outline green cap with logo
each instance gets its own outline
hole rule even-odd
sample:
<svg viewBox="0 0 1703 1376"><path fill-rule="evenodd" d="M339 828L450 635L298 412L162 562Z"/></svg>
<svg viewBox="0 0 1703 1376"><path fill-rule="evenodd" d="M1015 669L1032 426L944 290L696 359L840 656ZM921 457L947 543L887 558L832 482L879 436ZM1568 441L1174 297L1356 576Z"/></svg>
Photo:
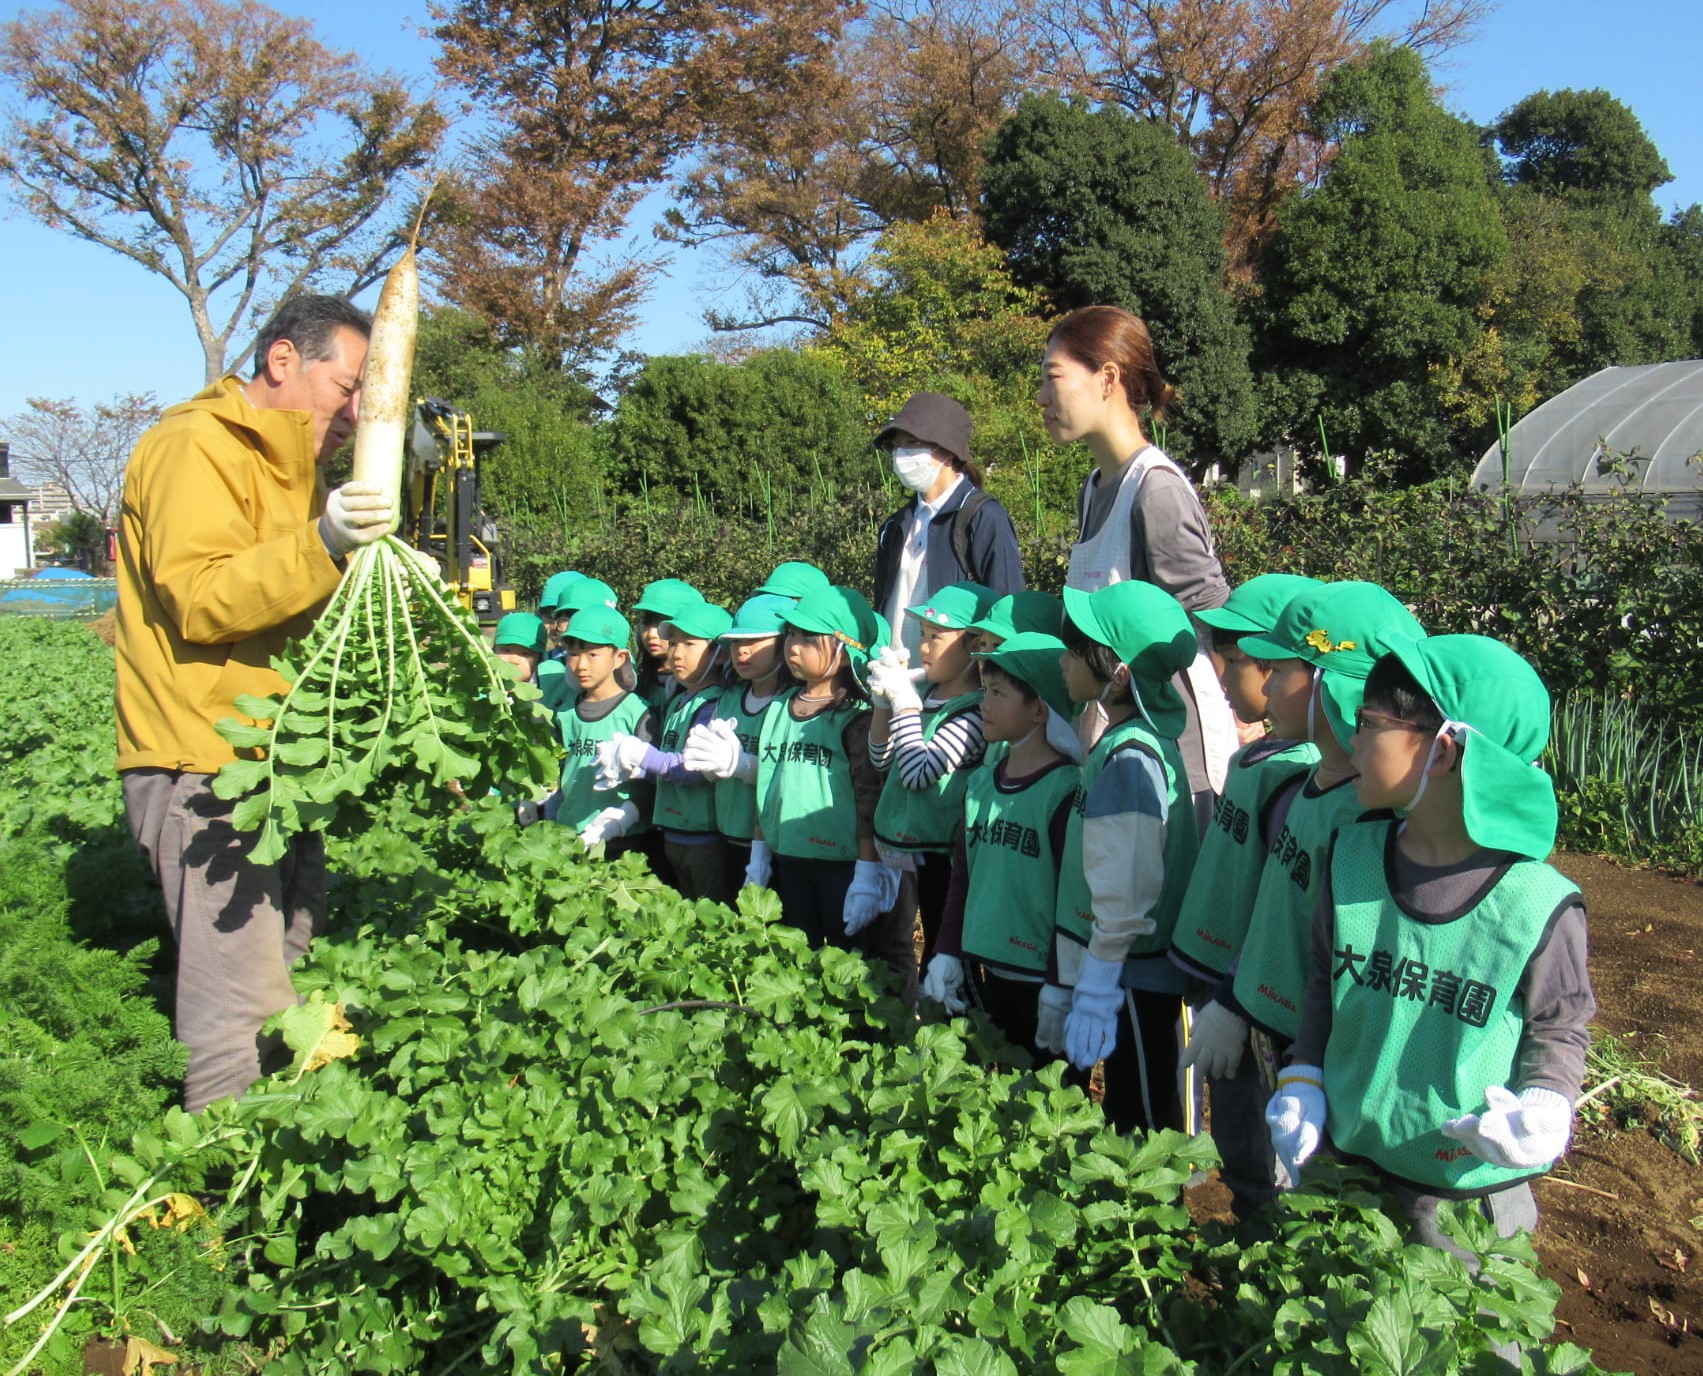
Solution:
<svg viewBox="0 0 1703 1376"><path fill-rule="evenodd" d="M727 610L700 598L698 602L684 607L669 618L664 624L670 634L677 632L687 638L713 641L726 633L733 623L733 617Z"/></svg>
<svg viewBox="0 0 1703 1376"><path fill-rule="evenodd" d="M1239 585L1221 607L1195 612L1195 619L1215 630L1234 637L1271 631L1285 607L1297 597L1323 586L1319 580L1295 574L1272 573L1259 575Z"/></svg>
<svg viewBox="0 0 1703 1376"><path fill-rule="evenodd" d="M1453 634L1394 642L1392 651L1446 718L1445 730L1460 743L1463 816L1468 836L1480 846L1544 860L1552 851L1559 817L1553 780L1538 764L1549 739L1551 710L1550 695L1534 668L1509 646L1485 636Z"/></svg>
<svg viewBox="0 0 1703 1376"><path fill-rule="evenodd" d="M702 593L688 582L677 578L664 578L647 583L631 609L635 612L651 613L665 620L671 620L675 613L704 600Z"/></svg>
<svg viewBox="0 0 1703 1376"><path fill-rule="evenodd" d="M831 586L828 576L822 570L807 562L799 561L787 561L778 565L755 591L759 594L771 594L789 597L796 601L811 592Z"/></svg>
<svg viewBox="0 0 1703 1376"><path fill-rule="evenodd" d="M564 570L551 575L545 582L539 601L540 613L550 614L562 605L563 596L573 585L584 577L580 572L569 570Z"/></svg>
<svg viewBox="0 0 1703 1376"><path fill-rule="evenodd" d="M614 590L606 582L583 575L563 592L557 605L558 613L576 613L587 608L600 607L613 610L618 604Z"/></svg>
<svg viewBox="0 0 1703 1376"><path fill-rule="evenodd" d="M721 639L760 639L784 634L786 627L783 615L797 605L797 599L787 595L768 593L758 593L741 604L733 616L731 626L721 634Z"/></svg>
<svg viewBox="0 0 1703 1376"><path fill-rule="evenodd" d="M1005 639L1022 632L1033 632L1056 637L1061 629L1064 616L1064 604L1059 597L1040 591L1028 590L999 598L981 619L972 624L969 629L982 635Z"/></svg>
<svg viewBox="0 0 1703 1376"><path fill-rule="evenodd" d="M1345 749L1353 732L1353 721L1363 702L1365 681L1374 663L1400 641L1424 639L1426 632L1404 605L1384 588L1367 581L1320 584L1288 602L1268 633L1243 638L1238 645L1244 654L1261 659L1300 659L1319 670L1320 697L1330 729Z"/></svg>
<svg viewBox="0 0 1703 1376"><path fill-rule="evenodd" d="M961 581L944 587L931 594L924 602L906 609L907 613L928 624L951 630L967 630L990 611L997 599L992 590L973 581Z"/></svg>
<svg viewBox="0 0 1703 1376"><path fill-rule="evenodd" d="M523 612L512 612L504 615L497 623L493 643L494 647L510 646L539 654L544 652L547 642L547 632L544 621L535 614Z"/></svg>
<svg viewBox="0 0 1703 1376"><path fill-rule="evenodd" d="M831 636L843 646L859 682L863 682L866 666L890 641L890 629L884 617L875 612L866 599L853 588L831 586L808 594L782 615L787 625L805 633Z"/></svg>
<svg viewBox="0 0 1703 1376"><path fill-rule="evenodd" d="M1171 678L1191 664L1199 651L1198 638L1187 613L1172 595L1144 581L1131 578L1091 592L1068 588L1064 592L1065 609L1072 622L1089 638L1112 649L1130 670L1132 690L1139 710L1159 734L1173 739L1181 735L1186 723L1186 707Z"/></svg>
<svg viewBox="0 0 1703 1376"><path fill-rule="evenodd" d="M577 640L589 645L607 645L622 649L629 649L631 640L631 629L625 618L614 608L598 604L586 607L574 613L567 626L564 639Z"/></svg>

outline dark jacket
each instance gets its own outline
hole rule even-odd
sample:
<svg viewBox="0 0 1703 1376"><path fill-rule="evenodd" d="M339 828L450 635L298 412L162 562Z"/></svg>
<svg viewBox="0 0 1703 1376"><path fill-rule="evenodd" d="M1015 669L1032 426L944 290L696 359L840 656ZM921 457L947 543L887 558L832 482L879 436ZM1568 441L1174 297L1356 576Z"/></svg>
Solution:
<svg viewBox="0 0 1703 1376"><path fill-rule="evenodd" d="M1025 589L1021 556L1011 518L996 499L986 499L968 521L969 566L961 567L954 554L951 533L955 513L974 488L967 480L958 485L931 523L924 574L926 585L932 591L956 582L970 580L983 584L1000 597ZM883 522L879 530L872 606L884 615L896 575L910 517L917 507L915 496Z"/></svg>

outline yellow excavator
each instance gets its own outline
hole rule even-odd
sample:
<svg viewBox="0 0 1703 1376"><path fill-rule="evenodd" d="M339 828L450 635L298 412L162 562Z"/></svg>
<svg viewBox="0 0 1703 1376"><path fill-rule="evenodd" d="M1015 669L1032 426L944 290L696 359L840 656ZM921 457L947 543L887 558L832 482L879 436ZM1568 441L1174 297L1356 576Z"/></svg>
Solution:
<svg viewBox="0 0 1703 1376"><path fill-rule="evenodd" d="M502 431L475 431L470 414L437 399L418 400L410 439L403 496L402 536L413 546L438 560L444 579L459 600L483 624L493 623L516 606L514 590L503 581L496 528L479 501L482 457L507 438Z"/></svg>

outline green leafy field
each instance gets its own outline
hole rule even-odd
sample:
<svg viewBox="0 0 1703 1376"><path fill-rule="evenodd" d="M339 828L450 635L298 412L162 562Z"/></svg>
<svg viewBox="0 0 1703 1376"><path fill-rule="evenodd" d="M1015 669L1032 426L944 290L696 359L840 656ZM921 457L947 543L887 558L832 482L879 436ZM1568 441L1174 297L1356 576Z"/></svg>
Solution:
<svg viewBox="0 0 1703 1376"><path fill-rule="evenodd" d="M1172 1133L1126 1140L1054 1068L1036 1073L983 1024L917 1023L862 961L837 951L814 952L779 922L771 896L749 896L740 910L684 902L632 859L589 865L563 828L517 829L499 803L427 816L401 799L374 805L370 827L335 848L331 930L297 972L307 1002L282 1018L291 1069L195 1118L165 1106L175 1062L163 1021L142 996L146 948L73 966L74 933L41 928L61 944L66 972L86 967L67 1003L109 1017L95 986L124 988L146 1017L109 1043L85 1028L85 1068L108 1078L70 1094L73 1079L25 1047L15 999L0 999L10 1103L28 1104L29 1121L0 1136L0 1167L30 1187L0 1197L0 1302L9 1313L39 1301L0 1335L0 1358L11 1369L44 1334L74 1286L64 1320L23 1370L75 1372L89 1335L154 1344L206 1372L1445 1373L1493 1370L1494 1343L1526 1343L1526 1370L1597 1370L1571 1345L1537 1346L1552 1329L1555 1293L1524 1241L1500 1243L1465 1224L1485 1261L1476 1282L1454 1257L1405 1247L1360 1181L1327 1178L1254 1238L1191 1223L1182 1195L1191 1174L1211 1167L1214 1149ZM0 621L14 719L73 670L85 688L76 703L97 736L109 729L110 654L82 628ZM0 835L21 844L20 797L33 826L61 839L31 845L55 858L31 880L30 910L75 912L66 872L80 826L56 814L59 798L115 799L107 754L84 749L82 777L46 787L8 769ZM52 982L51 961L36 965L31 984Z"/></svg>

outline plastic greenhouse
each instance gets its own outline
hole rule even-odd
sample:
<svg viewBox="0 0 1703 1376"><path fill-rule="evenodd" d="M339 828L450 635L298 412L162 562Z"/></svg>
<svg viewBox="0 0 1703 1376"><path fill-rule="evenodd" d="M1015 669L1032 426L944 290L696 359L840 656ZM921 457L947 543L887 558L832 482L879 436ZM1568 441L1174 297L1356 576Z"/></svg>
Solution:
<svg viewBox="0 0 1703 1376"><path fill-rule="evenodd" d="M1666 513L1673 519L1697 520L1703 513L1703 359L1603 369L1540 405L1511 428L1506 473L1514 496L1531 498L1578 485L1587 496L1628 489L1667 499ZM1499 489L1505 468L1501 445L1493 445L1482 457L1473 474L1473 485Z"/></svg>

